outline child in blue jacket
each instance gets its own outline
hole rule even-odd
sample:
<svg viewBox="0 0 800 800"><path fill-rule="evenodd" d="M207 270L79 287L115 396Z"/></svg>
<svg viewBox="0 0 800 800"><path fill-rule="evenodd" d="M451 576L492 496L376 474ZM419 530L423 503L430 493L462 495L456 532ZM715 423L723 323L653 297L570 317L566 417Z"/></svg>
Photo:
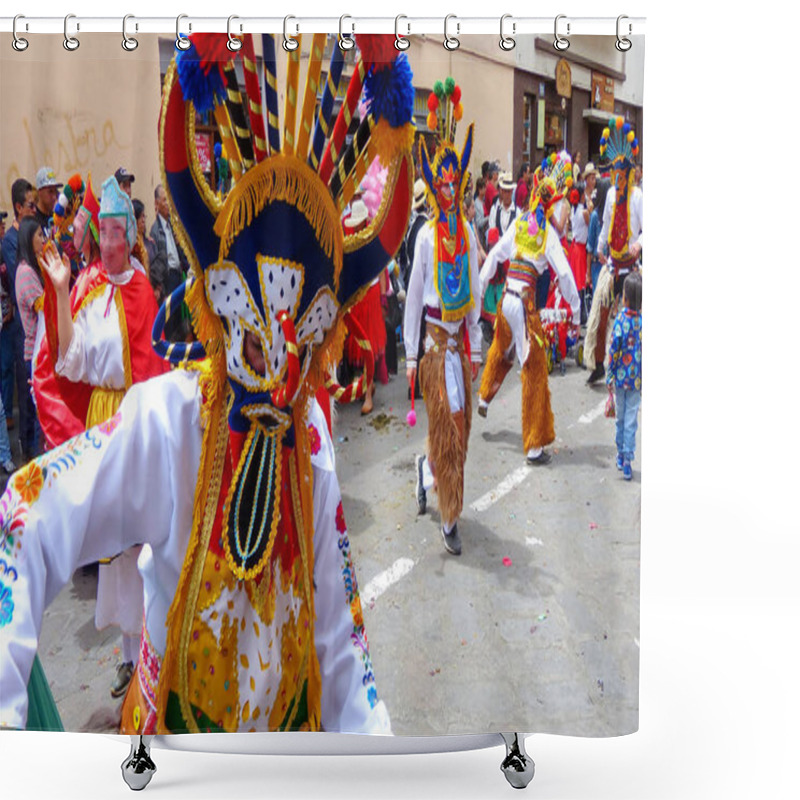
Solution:
<svg viewBox="0 0 800 800"><path fill-rule="evenodd" d="M615 391L616 423L617 469L621 470L625 480L632 480L632 463L634 457L636 432L638 427L638 413L641 400L642 376L642 353L641 344L642 322L641 308L642 298L642 277L640 272L631 272L626 278L623 285L623 306L615 319L609 353L609 366L607 372L607 382L610 394Z"/></svg>

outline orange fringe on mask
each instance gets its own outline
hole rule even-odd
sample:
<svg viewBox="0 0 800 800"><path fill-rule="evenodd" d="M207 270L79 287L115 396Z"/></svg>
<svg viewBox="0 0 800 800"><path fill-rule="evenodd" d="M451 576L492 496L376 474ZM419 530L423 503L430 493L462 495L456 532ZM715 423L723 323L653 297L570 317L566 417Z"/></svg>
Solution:
<svg viewBox="0 0 800 800"><path fill-rule="evenodd" d="M525 300L529 346L529 353L522 370L521 378L522 386L522 424L523 446L526 452L533 448L543 447L555 441L554 420L551 406L546 359L546 341L539 313L533 300Z"/></svg>
<svg viewBox="0 0 800 800"><path fill-rule="evenodd" d="M513 363L513 359L507 360L505 354L511 346L512 342L511 329L502 312L502 301L497 306L494 337L487 356L487 362L482 376L479 395L485 402L490 403L501 386Z"/></svg>
<svg viewBox="0 0 800 800"><path fill-rule="evenodd" d="M419 371L420 384L428 416L428 428L427 451L431 468L436 479L440 515L443 523L454 523L460 515L463 507L464 481L464 467L471 424L471 368L464 352L463 338L460 332L453 337L457 342L457 351L461 359L465 393L465 408L454 415L451 411L446 391L445 374L445 358L448 335L446 331L436 325L428 324L425 336L431 336L435 343L420 360Z"/></svg>

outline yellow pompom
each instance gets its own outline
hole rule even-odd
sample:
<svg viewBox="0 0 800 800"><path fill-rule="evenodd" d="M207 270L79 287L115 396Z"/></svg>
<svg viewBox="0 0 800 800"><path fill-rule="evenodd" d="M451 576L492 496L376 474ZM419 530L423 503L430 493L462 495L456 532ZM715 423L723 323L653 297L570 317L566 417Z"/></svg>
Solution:
<svg viewBox="0 0 800 800"><path fill-rule="evenodd" d="M567 187L567 188L571 188L573 184L573 179L572 177L568 177L565 182Z"/></svg>
<svg viewBox="0 0 800 800"><path fill-rule="evenodd" d="M457 122L461 120L463 115L463 105L459 102L454 108L453 115L454 113L454 118Z"/></svg>
<svg viewBox="0 0 800 800"><path fill-rule="evenodd" d="M627 135L627 141L632 143L635 138L635 134L633 130L631 130Z"/></svg>
<svg viewBox="0 0 800 800"><path fill-rule="evenodd" d="M615 121L615 125L618 130L622 128L624 124L624 121L622 117L617 117Z"/></svg>
<svg viewBox="0 0 800 800"><path fill-rule="evenodd" d="M610 131L608 127L604 128L604 129L602 134L603 138L608 139L610 135Z"/></svg>
<svg viewBox="0 0 800 800"><path fill-rule="evenodd" d="M427 124L428 128L432 131L436 130L437 126L437 116L434 112L430 112L427 118Z"/></svg>

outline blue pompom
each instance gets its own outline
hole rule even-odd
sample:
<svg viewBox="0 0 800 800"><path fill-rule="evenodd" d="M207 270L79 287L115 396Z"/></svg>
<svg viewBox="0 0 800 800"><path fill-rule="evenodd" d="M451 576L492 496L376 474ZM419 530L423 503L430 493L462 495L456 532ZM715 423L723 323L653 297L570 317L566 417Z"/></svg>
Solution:
<svg viewBox="0 0 800 800"><path fill-rule="evenodd" d="M606 140L605 137L601 137L600 141L599 142L600 146L604 146L606 144Z"/></svg>
<svg viewBox="0 0 800 800"><path fill-rule="evenodd" d="M384 68L378 71L371 69L364 82L364 96L370 112L376 120L386 119L390 126L394 128L402 126L411 121L413 117L415 92L412 81L413 75L405 53L400 53L391 68Z"/></svg>
<svg viewBox="0 0 800 800"><path fill-rule="evenodd" d="M216 142L214 148L214 153L215 159L219 159L221 157L222 151L222 146L220 142Z"/></svg>
<svg viewBox="0 0 800 800"><path fill-rule="evenodd" d="M176 56L176 61L179 80L184 99L192 101L197 111L202 114L212 110L216 103L216 98L224 99L225 93L225 84L218 68L214 67L209 70L207 76L203 70L197 50L193 44L187 50L179 52Z"/></svg>
<svg viewBox="0 0 800 800"><path fill-rule="evenodd" d="M638 148L639 145L638 138L634 138L634 139L631 144L632 149L634 149Z"/></svg>
<svg viewBox="0 0 800 800"><path fill-rule="evenodd" d="M631 125L629 123L625 123L622 128L623 135L627 135L630 131L631 129Z"/></svg>

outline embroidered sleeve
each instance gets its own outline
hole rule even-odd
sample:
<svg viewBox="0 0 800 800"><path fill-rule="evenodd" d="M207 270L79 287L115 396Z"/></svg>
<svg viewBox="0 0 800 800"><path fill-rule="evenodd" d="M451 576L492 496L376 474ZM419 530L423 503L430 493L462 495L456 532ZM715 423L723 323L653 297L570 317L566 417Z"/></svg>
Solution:
<svg viewBox="0 0 800 800"><path fill-rule="evenodd" d="M165 543L170 534L176 484L180 479L177 463L196 469L199 462L199 432L194 447L188 427L197 426L197 379L184 373L172 373L154 382L133 387L115 416L30 462L11 477L0 501L0 727L25 728L27 717L27 684L37 647L44 609L66 585L77 567L117 554L137 543Z"/></svg>
<svg viewBox="0 0 800 800"><path fill-rule="evenodd" d="M390 734L391 727L387 709L378 696L364 623L356 573L338 482L334 472L314 469L315 566L314 570L316 623L315 638L322 682L321 717L323 729L330 732Z"/></svg>

